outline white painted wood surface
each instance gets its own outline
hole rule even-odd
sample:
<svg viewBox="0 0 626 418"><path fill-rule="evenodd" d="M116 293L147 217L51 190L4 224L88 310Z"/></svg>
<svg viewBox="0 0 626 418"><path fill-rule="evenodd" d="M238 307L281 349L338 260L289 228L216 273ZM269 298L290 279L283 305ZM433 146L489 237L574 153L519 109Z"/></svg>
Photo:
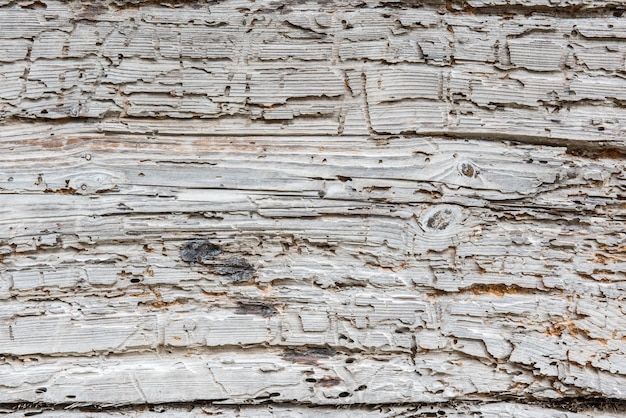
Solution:
<svg viewBox="0 0 626 418"><path fill-rule="evenodd" d="M398 406L393 405L332 407L274 404L251 406L206 405L186 407L176 406L125 407L113 410L95 411L81 410L75 405L70 405L71 408L54 410L41 407L22 408L18 410L0 410L4 417L13 418L28 416L47 418L79 417L83 418L124 417L154 418L175 417L198 417L217 416L225 418L270 418L279 417L283 418L320 417L324 418L345 417L349 418L374 417L394 418L399 417L445 417L456 418L472 416L505 418L524 417L542 418L547 417L574 418L612 418L624 416L617 411L607 412L597 408L591 408L578 412L573 412L537 406L503 402L481 404L465 403Z"/></svg>
<svg viewBox="0 0 626 418"><path fill-rule="evenodd" d="M425 416L542 417L622 416L626 404L625 229L626 18L621 1L473 0L465 2L287 2L228 0L219 2L61 1L0 1L0 403L9 416L42 412L40 416L140 416L220 413L224 416Z"/></svg>

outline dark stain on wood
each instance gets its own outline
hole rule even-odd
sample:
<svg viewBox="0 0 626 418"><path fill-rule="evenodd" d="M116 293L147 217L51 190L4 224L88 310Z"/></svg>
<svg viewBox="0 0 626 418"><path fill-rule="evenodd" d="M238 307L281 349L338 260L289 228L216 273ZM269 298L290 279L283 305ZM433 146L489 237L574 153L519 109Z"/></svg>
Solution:
<svg viewBox="0 0 626 418"><path fill-rule="evenodd" d="M207 240L201 239L203 240L191 240L187 242L182 246L180 254L182 260L193 265L196 263L205 264L210 261L211 261L221 253L221 249L218 245L214 244Z"/></svg>
<svg viewBox="0 0 626 418"><path fill-rule="evenodd" d="M310 348L302 348L290 349L286 351L282 358L287 361L294 363L310 365L316 365L320 359L327 359L336 355L336 351L334 349L326 347L312 347Z"/></svg>
<svg viewBox="0 0 626 418"><path fill-rule="evenodd" d="M317 381L314 386L318 386L328 388L336 386L342 382L342 379L336 376L328 376L317 380Z"/></svg>
<svg viewBox="0 0 626 418"><path fill-rule="evenodd" d="M279 313L275 306L270 304L256 303L246 303L240 302L236 310L236 314L245 315L250 315L248 314L263 316L261 317L268 318L276 315Z"/></svg>
<svg viewBox="0 0 626 418"><path fill-rule="evenodd" d="M243 282L247 281L253 277L255 273L254 267L245 260L241 258L231 258L223 261L213 267L213 272L220 275L227 276L235 282Z"/></svg>

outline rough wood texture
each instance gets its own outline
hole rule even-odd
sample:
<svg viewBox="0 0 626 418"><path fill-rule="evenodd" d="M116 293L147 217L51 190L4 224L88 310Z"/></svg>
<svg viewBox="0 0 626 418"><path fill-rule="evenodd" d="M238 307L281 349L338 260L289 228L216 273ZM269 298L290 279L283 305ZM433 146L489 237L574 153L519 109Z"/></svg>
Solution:
<svg viewBox="0 0 626 418"><path fill-rule="evenodd" d="M402 406L363 406L331 407L271 404L259 406L248 406L208 405L198 406L162 405L134 407L126 407L96 411L84 409L80 410L75 404L71 408L54 410L48 407L24 407L16 411L9 409L0 409L3 417L10 418L33 416L44 418L62 418L66 417L95 418L133 417L144 418L187 417L196 418L211 416L218 416L222 418L293 418L308 417L335 418L339 417L354 418L372 418L376 417L395 418L426 418L441 417L458 418L462 417L499 418L531 417L536 418L615 418L624 416L616 411L611 412L603 411L601 407L590 408L579 412L571 412L566 409L545 407L502 402L492 403L457 403Z"/></svg>
<svg viewBox="0 0 626 418"><path fill-rule="evenodd" d="M289 2L228 0L220 2L64 1L0 1L0 402L9 412L24 404L26 413L47 415L152 416L157 412L241 416L407 416L621 416L626 396L626 319L622 300L626 289L625 100L626 19L621 1L475 0L464 2L303 1ZM273 406L220 407L199 402L245 405L272 402ZM128 406L96 413L72 408ZM140 410L136 404L166 405ZM357 404L354 410L333 407Z"/></svg>

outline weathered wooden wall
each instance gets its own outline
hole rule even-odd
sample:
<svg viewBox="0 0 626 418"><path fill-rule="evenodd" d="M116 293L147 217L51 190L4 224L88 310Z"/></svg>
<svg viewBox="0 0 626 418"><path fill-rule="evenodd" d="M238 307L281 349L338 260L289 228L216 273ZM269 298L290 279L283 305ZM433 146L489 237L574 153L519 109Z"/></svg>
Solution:
<svg viewBox="0 0 626 418"><path fill-rule="evenodd" d="M626 228L626 129L626 7L621 0L321 1L230 0L206 2L2 0L0 8L0 403L9 416L42 412L44 416L147 416L163 411L171 415L278 416L622 416L626 398Z"/></svg>

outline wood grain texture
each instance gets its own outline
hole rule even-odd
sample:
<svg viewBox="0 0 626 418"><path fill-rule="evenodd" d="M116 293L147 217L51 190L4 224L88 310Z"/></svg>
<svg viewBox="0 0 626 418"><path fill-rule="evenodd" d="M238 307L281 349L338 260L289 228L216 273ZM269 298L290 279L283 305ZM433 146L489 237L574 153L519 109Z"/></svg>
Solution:
<svg viewBox="0 0 626 418"><path fill-rule="evenodd" d="M231 418L308 417L312 416L326 418L346 417L350 418L373 417L397 418L404 417L429 418L440 416L455 418L467 417L490 418L510 418L531 416L541 418L547 417L578 418L614 418L624 416L617 411L609 412L603 411L599 408L592 408L575 412L562 408L546 408L540 406L501 402L475 403L434 404L403 406L364 406L334 407L272 404L257 406L204 405L200 406L160 405L136 408L122 407L96 411L83 408L76 404L72 405L68 408L55 410L47 407L31 407L25 406L18 411L0 409L4 417L13 418L28 416L36 416L44 418L80 417L85 418L120 417L159 418L170 417L200 417L215 416Z"/></svg>
<svg viewBox="0 0 626 418"><path fill-rule="evenodd" d="M222 414L226 416L523 416L621 416L626 396L626 324L623 300L626 287L624 76L626 25L619 2L591 0L554 3L541 0L447 2L294 2L244 1L159 3L114 1L0 1L0 365L0 404L15 417L19 406L43 415L129 416Z"/></svg>

